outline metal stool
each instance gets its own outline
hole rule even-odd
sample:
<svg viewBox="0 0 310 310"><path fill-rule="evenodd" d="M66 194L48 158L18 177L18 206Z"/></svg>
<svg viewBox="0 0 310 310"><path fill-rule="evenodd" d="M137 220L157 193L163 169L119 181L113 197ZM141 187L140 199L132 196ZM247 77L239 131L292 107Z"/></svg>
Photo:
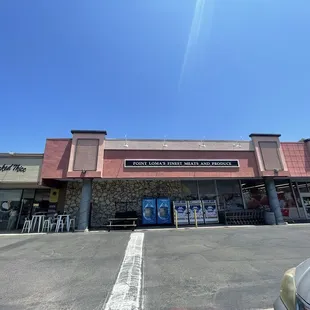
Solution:
<svg viewBox="0 0 310 310"><path fill-rule="evenodd" d="M46 228L46 232L50 232L52 228L51 218L47 218L49 219L44 220L42 229L42 233Z"/></svg>
<svg viewBox="0 0 310 310"><path fill-rule="evenodd" d="M31 220L27 219L25 219L23 227L21 233L24 233L27 229L28 234L30 232L31 228Z"/></svg>
<svg viewBox="0 0 310 310"><path fill-rule="evenodd" d="M72 226L73 233L75 231L76 219L76 217L74 217L70 219L70 226L69 231Z"/></svg>
<svg viewBox="0 0 310 310"><path fill-rule="evenodd" d="M63 230L66 224L67 223L63 221L63 218L59 223L59 225L58 232L60 228L61 232L63 232Z"/></svg>

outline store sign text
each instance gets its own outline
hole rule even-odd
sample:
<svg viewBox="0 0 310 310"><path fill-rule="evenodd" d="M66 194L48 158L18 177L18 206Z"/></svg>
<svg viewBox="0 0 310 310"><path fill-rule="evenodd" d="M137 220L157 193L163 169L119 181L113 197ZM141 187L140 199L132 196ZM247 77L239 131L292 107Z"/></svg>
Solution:
<svg viewBox="0 0 310 310"><path fill-rule="evenodd" d="M10 165L4 164L1 166L0 164L0 172L6 172L10 171L19 172L23 173L26 172L26 168L19 164L12 164Z"/></svg>
<svg viewBox="0 0 310 310"><path fill-rule="evenodd" d="M166 168L189 167L213 168L227 168L225 167L238 168L239 166L239 160L137 160L125 159L124 162L124 168L147 168L151 167L155 168L168 167Z"/></svg>

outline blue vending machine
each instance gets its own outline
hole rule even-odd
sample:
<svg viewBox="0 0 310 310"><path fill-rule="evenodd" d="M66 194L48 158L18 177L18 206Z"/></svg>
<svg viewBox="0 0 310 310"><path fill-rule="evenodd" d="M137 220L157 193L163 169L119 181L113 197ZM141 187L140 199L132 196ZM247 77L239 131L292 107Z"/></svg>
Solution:
<svg viewBox="0 0 310 310"><path fill-rule="evenodd" d="M171 212L171 203L169 198L158 198L157 201L157 224L170 224L172 223Z"/></svg>
<svg viewBox="0 0 310 310"><path fill-rule="evenodd" d="M142 224L145 225L151 225L156 224L156 219L157 215L156 214L156 199L150 198L144 198L142 202Z"/></svg>

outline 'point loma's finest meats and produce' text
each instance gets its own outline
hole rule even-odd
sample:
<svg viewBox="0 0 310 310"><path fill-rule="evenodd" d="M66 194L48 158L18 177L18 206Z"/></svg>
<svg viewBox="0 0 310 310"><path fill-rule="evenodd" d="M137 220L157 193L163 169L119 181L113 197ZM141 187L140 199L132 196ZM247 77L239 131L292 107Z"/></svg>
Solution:
<svg viewBox="0 0 310 310"><path fill-rule="evenodd" d="M124 162L124 166L127 167L159 167L157 168L164 167L200 167L214 167L212 168L221 167L230 167L235 168L239 167L239 161L237 160L132 160L126 159Z"/></svg>

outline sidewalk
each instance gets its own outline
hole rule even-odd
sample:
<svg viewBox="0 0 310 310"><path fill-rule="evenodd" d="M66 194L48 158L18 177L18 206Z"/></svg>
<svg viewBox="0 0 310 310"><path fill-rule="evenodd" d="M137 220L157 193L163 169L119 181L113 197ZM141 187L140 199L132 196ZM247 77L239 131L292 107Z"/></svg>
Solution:
<svg viewBox="0 0 310 310"><path fill-rule="evenodd" d="M34 233L35 232L31 233L23 233L22 235L21 230L15 230L10 232L8 231L0 231L0 239L3 236L28 236L41 235L45 235L46 233L47 232L36 233L38 232Z"/></svg>
<svg viewBox="0 0 310 310"><path fill-rule="evenodd" d="M138 227L134 230L135 232L154 231L171 231L178 230L182 231L186 230L217 229L231 229L254 228L277 227L299 227L310 226L310 222L302 223L287 223L284 225L229 225L219 224L205 225L201 225L196 228L195 226L180 226L177 228L171 225L167 226L149 226L144 227L142 226ZM26 233L21 234L20 230L16 231L9 232L5 231L0 232L0 238L3 236L30 236L52 234L58 234L60 233L50 232L48 233L44 232L36 233L38 232ZM69 232L72 233L78 234L97 233L103 233L101 232L110 233L106 229L97 228L93 228L88 231L81 231ZM109 231L112 233L114 231L118 232L123 231L132 231L127 229L117 229ZM67 234L67 232L63 232L62 234Z"/></svg>

